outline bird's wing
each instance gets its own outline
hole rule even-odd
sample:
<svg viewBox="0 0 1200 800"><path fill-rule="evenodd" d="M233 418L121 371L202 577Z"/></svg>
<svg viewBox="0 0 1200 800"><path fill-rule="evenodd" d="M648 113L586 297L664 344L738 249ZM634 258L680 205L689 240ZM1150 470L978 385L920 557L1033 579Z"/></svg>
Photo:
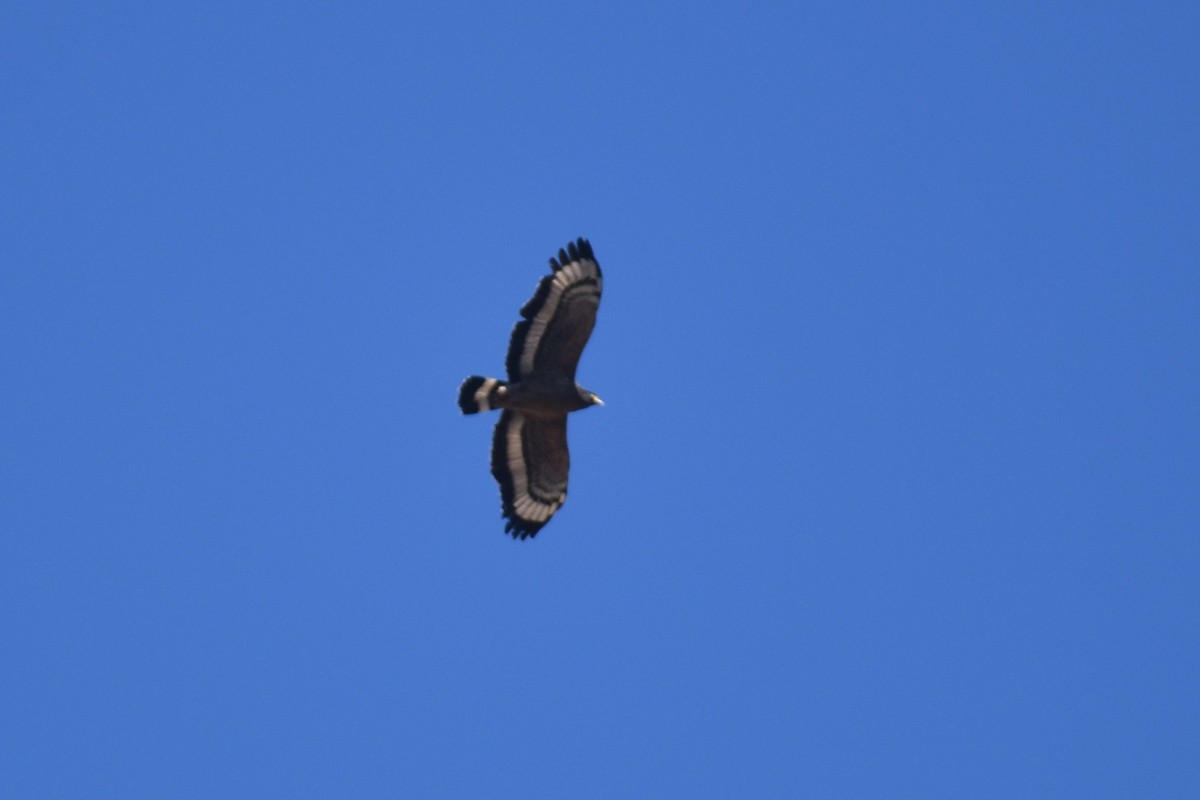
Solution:
<svg viewBox="0 0 1200 800"><path fill-rule="evenodd" d="M562 377L574 381L577 364L594 326L602 289L601 271L588 241L581 238L559 251L557 260L550 258L552 273L542 278L534 295L521 309L522 318L513 329L506 363L509 380L517 383L535 374L548 377Z"/></svg>
<svg viewBox="0 0 1200 800"><path fill-rule="evenodd" d="M493 475L499 484L502 502L502 514L507 520L505 530L522 539L533 536L545 525L566 500L569 457L566 434L566 415L549 419L532 417L513 411L504 411L495 429L491 458Z"/></svg>

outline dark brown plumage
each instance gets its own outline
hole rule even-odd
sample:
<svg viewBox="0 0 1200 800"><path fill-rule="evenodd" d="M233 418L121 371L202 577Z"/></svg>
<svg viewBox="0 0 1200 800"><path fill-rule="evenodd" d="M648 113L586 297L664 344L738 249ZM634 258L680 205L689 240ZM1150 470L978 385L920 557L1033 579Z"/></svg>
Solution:
<svg viewBox="0 0 1200 800"><path fill-rule="evenodd" d="M521 319L513 329L506 361L508 381L472 375L460 386L458 404L465 415L497 408L504 410L494 431L491 461L492 473L500 487L505 530L522 539L536 535L566 500L569 455L566 432L567 414L601 402L598 397L575 382L577 364L593 328L602 290L602 274L589 243L581 237L550 259L551 274L542 278L533 297L520 309Z"/></svg>

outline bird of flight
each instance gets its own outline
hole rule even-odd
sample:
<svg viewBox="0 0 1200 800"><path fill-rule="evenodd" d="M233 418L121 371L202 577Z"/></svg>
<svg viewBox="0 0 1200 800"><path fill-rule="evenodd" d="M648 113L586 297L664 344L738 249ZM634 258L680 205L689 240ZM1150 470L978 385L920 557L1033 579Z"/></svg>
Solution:
<svg viewBox="0 0 1200 800"><path fill-rule="evenodd" d="M602 289L602 273L589 242L581 237L549 260L552 273L542 278L532 298L520 310L521 319L512 331L506 362L508 381L471 375L460 386L458 404L464 415L498 408L503 410L494 432L491 456L491 472L499 484L505 531L520 539L535 536L566 500L569 459L566 430L568 413L602 403L601 399L575 382L576 367L594 326Z"/></svg>

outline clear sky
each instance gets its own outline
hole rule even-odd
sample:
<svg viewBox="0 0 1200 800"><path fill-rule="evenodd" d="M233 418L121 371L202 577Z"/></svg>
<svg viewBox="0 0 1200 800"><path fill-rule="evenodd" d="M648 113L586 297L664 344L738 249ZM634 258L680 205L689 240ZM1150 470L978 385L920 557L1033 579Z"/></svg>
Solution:
<svg viewBox="0 0 1200 800"><path fill-rule="evenodd" d="M1200 798L1200 7L1193 3L699 3L6 3L0 17L0 796L7 798L691 798ZM554 252L576 236L588 236L605 271L605 299L578 377L608 403L571 417L571 500L533 542L506 538L487 458L495 416L462 418L454 396L466 374L501 375L510 329Z"/></svg>

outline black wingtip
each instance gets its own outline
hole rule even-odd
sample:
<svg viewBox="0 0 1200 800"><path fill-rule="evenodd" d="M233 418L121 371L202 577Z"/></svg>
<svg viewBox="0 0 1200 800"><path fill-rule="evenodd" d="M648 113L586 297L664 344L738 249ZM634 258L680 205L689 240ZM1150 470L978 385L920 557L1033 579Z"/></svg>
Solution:
<svg viewBox="0 0 1200 800"><path fill-rule="evenodd" d="M557 256L552 256L549 261L552 272L556 272L573 261L584 259L596 260L589 240L580 237L558 251Z"/></svg>
<svg viewBox="0 0 1200 800"><path fill-rule="evenodd" d="M504 530L505 534L511 535L514 540L522 540L534 538L543 525L541 524L532 524L519 520L507 519Z"/></svg>

